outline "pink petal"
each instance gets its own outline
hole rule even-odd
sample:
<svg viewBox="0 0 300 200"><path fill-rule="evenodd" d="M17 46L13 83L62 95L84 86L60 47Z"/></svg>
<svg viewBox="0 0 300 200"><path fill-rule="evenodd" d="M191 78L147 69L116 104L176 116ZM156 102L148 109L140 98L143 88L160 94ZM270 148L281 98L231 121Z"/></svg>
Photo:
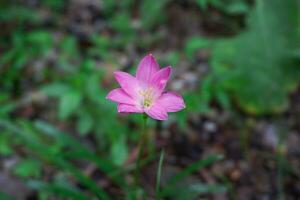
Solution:
<svg viewBox="0 0 300 200"><path fill-rule="evenodd" d="M168 92L163 94L162 94L156 102L156 104L158 104L163 107L168 112L176 112L185 108L185 104L183 98L179 95L173 92Z"/></svg>
<svg viewBox="0 0 300 200"><path fill-rule="evenodd" d="M135 104L135 102L122 88L119 88L115 89L109 92L109 93L106 97L106 99L108 99L115 102L120 103L128 104L133 105Z"/></svg>
<svg viewBox="0 0 300 200"><path fill-rule="evenodd" d="M156 103L154 104L150 107L151 108L144 111L148 114L148 115L154 119L159 120L166 120L168 119L168 115L165 109L160 105Z"/></svg>
<svg viewBox="0 0 300 200"><path fill-rule="evenodd" d="M151 81L150 85L158 91L159 95L162 93L166 86L168 80L169 80L171 73L171 67L169 66L162 69L155 73L151 80Z"/></svg>
<svg viewBox="0 0 300 200"><path fill-rule="evenodd" d="M153 54L148 54L150 55L145 56L141 61L138 66L136 76L139 81L143 83L148 84L150 81L152 77L159 69L159 65L155 59L152 55Z"/></svg>
<svg viewBox="0 0 300 200"><path fill-rule="evenodd" d="M138 80L136 78L129 74L125 72L118 71L114 73L116 79L120 85L123 90L130 96L133 98L136 98L138 93L139 87Z"/></svg>
<svg viewBox="0 0 300 200"><path fill-rule="evenodd" d="M143 113L143 110L142 109L137 107L133 105L123 104L119 104L117 110L118 108L118 112L121 113Z"/></svg>

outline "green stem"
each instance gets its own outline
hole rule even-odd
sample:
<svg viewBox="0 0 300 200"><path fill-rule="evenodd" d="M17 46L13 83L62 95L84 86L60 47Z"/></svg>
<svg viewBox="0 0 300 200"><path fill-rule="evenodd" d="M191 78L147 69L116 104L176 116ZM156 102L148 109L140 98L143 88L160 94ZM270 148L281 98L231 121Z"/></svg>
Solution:
<svg viewBox="0 0 300 200"><path fill-rule="evenodd" d="M147 138L147 121L148 117L145 113L143 116L142 129L139 141L138 148L138 152L136 160L136 166L135 181L136 185L138 185L140 176L141 158L143 154L144 150L145 143Z"/></svg>
<svg viewBox="0 0 300 200"><path fill-rule="evenodd" d="M157 173L156 186L156 191L155 200L159 200L160 198L160 184L161 176L162 166L164 158L164 150L162 150L161 153L159 161Z"/></svg>

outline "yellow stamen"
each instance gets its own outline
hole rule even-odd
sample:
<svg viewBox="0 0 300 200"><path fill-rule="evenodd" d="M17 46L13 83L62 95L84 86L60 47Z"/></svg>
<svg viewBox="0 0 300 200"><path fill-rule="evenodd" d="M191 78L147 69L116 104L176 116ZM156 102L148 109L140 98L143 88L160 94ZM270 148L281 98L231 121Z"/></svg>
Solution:
<svg viewBox="0 0 300 200"><path fill-rule="evenodd" d="M148 108L152 105L153 101L153 89L149 88L148 89L141 91L139 91L139 93L143 98L143 100L142 105L146 108Z"/></svg>

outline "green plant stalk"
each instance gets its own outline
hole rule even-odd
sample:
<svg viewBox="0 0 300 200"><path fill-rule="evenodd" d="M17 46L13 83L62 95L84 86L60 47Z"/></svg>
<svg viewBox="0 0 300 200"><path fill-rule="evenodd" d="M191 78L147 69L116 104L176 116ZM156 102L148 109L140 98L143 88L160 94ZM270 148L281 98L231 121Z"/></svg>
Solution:
<svg viewBox="0 0 300 200"><path fill-rule="evenodd" d="M144 151L144 147L147 142L147 122L148 116L145 114L143 114L142 130L141 133L139 140L138 148L138 152L136 160L136 164L135 179L135 184L138 185L140 177L141 159L142 156Z"/></svg>
<svg viewBox="0 0 300 200"><path fill-rule="evenodd" d="M162 150L161 153L159 161L157 173L156 186L156 191L155 200L159 200L160 198L160 188L161 176L162 166L164 158L164 150Z"/></svg>

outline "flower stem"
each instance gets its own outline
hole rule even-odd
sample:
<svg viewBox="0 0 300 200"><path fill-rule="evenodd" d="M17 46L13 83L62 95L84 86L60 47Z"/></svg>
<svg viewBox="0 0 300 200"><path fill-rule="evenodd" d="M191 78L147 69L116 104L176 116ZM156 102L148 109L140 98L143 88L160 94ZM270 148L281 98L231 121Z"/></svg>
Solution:
<svg viewBox="0 0 300 200"><path fill-rule="evenodd" d="M138 148L138 152L136 160L136 165L135 182L137 186L139 182L140 175L141 159L144 151L144 147L147 139L147 122L148 116L145 114L143 114L142 130L141 133L139 140Z"/></svg>
<svg viewBox="0 0 300 200"><path fill-rule="evenodd" d="M164 158L164 150L162 150L160 156L158 167L157 173L156 184L155 200L159 200L160 198L160 184L161 178L162 166Z"/></svg>

